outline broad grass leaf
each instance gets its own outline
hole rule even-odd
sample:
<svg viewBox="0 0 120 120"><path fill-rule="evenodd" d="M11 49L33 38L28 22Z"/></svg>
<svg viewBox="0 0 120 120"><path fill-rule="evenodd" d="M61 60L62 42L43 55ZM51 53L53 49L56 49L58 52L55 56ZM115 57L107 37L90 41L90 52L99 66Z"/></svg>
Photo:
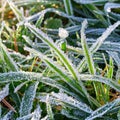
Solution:
<svg viewBox="0 0 120 120"><path fill-rule="evenodd" d="M87 113L92 113L93 111L91 108L84 103L81 102L71 97L64 93L56 93L52 92L51 94L54 98L55 97L61 101L65 103L75 107L75 108L79 108L78 109L83 111Z"/></svg>
<svg viewBox="0 0 120 120"><path fill-rule="evenodd" d="M31 111L33 103L34 98L35 98L37 86L38 86L39 82L34 82L36 83L32 83L25 92L23 97L22 100L20 107L20 112L19 110L20 116L21 117L25 116L31 113Z"/></svg>
<svg viewBox="0 0 120 120"><path fill-rule="evenodd" d="M0 82L3 83L16 82L21 81L25 81L25 80L29 81L36 80L40 80L42 76L43 75L39 73L38 75L38 73L30 72L9 72L7 73L0 73Z"/></svg>

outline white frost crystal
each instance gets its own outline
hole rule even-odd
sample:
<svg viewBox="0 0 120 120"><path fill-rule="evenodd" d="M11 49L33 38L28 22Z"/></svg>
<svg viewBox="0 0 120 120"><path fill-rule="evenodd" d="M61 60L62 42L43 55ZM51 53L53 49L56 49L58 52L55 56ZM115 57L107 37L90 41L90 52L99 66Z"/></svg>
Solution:
<svg viewBox="0 0 120 120"><path fill-rule="evenodd" d="M59 28L59 37L62 39L64 39L68 37L69 35L68 31L67 30L63 28Z"/></svg>

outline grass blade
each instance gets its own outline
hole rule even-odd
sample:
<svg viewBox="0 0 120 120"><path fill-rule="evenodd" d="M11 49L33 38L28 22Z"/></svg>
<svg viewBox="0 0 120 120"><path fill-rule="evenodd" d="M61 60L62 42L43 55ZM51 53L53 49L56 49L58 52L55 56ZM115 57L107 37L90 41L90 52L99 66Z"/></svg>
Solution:
<svg viewBox="0 0 120 120"><path fill-rule="evenodd" d="M76 82L78 81L76 81L69 76L68 75L64 69L56 64L51 60L44 55L37 51L33 49L26 47L25 46L25 50L29 51L29 52L34 54L34 55L38 56L51 68L62 78L63 78L64 81L69 85L83 96L85 95L83 94L87 91L86 90L83 85L81 86L78 85L80 84Z"/></svg>
<svg viewBox="0 0 120 120"><path fill-rule="evenodd" d="M20 10L16 7L12 1L13 0L7 0L8 3L12 10L16 16L19 22L24 20L24 17Z"/></svg>
<svg viewBox="0 0 120 120"><path fill-rule="evenodd" d="M54 120L54 117L51 106L49 102L49 95L47 95L46 100L47 113L48 115L49 120Z"/></svg>
<svg viewBox="0 0 120 120"><path fill-rule="evenodd" d="M73 15L73 10L71 0L63 0L66 12L68 15Z"/></svg>
<svg viewBox="0 0 120 120"><path fill-rule="evenodd" d="M120 102L120 98L119 98L115 100L107 104L106 104L103 106L94 111L90 116L85 119L86 120L93 120L94 119L102 116L110 110Z"/></svg>
<svg viewBox="0 0 120 120"><path fill-rule="evenodd" d="M21 106L20 104L20 109L19 114L20 112L20 117L22 117L31 113L31 111L33 103L34 98L35 98L37 86L38 86L39 82L34 82L36 83L32 83L32 86L31 84L27 90L26 90L24 95L22 99Z"/></svg>
<svg viewBox="0 0 120 120"><path fill-rule="evenodd" d="M25 26L27 26L31 31L33 33L44 42L48 44L49 47L55 51L55 52L59 57L66 67L71 74L75 80L78 80L77 71L74 70L76 70L69 59L68 58L56 45L51 38L50 38L44 33L39 29L38 29L34 26L33 26L28 23L26 23Z"/></svg>
<svg viewBox="0 0 120 120"><path fill-rule="evenodd" d="M83 111L87 113L92 113L93 111L90 107L83 103L69 96L66 95L68 94L62 93L56 93L52 92L51 94L54 98L55 97L61 101L65 103L75 107L75 108L79 108L78 109Z"/></svg>
<svg viewBox="0 0 120 120"><path fill-rule="evenodd" d="M92 54L96 52L103 43L106 38L120 25L120 21L119 21L115 23L107 28L107 29L97 40L90 48L90 51ZM85 59L83 59L80 64L79 64L77 68L78 68L79 71L83 71L82 70L85 65Z"/></svg>
<svg viewBox="0 0 120 120"><path fill-rule="evenodd" d="M90 74L95 74L96 70L95 72L95 69L93 61L92 56L89 50L86 40L85 33L85 29L87 25L87 20L86 20L82 23L81 34L81 43L85 56L89 70Z"/></svg>
<svg viewBox="0 0 120 120"><path fill-rule="evenodd" d="M97 3L101 2L105 2L109 0L73 0L77 3L82 4L91 4L96 3L99 2Z"/></svg>
<svg viewBox="0 0 120 120"><path fill-rule="evenodd" d="M106 85L110 86L110 87L115 89L115 90L120 92L120 86L117 82L112 80L113 79L110 79L96 75L91 75L83 74L85 75L80 75L80 79L84 81L94 81L106 84Z"/></svg>

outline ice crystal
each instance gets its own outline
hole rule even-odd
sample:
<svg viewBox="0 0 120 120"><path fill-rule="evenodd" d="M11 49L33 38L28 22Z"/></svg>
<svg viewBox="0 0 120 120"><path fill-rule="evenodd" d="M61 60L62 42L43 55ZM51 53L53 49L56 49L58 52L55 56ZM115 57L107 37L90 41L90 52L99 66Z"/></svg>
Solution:
<svg viewBox="0 0 120 120"><path fill-rule="evenodd" d="M59 37L62 39L64 39L68 37L69 35L68 31L67 30L63 28L59 28Z"/></svg>

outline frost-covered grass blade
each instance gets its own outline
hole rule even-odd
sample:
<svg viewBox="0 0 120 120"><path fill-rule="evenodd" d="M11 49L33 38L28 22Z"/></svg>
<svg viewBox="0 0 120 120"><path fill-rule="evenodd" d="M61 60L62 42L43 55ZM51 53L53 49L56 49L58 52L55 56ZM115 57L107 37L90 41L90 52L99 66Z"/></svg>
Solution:
<svg viewBox="0 0 120 120"><path fill-rule="evenodd" d="M20 117L22 117L31 113L31 111L33 103L34 97L35 99L36 91L37 87L39 82L34 82L36 83L31 83L33 84L29 86L29 87L25 92L24 96L23 96L20 108L20 112L19 110L20 114Z"/></svg>

